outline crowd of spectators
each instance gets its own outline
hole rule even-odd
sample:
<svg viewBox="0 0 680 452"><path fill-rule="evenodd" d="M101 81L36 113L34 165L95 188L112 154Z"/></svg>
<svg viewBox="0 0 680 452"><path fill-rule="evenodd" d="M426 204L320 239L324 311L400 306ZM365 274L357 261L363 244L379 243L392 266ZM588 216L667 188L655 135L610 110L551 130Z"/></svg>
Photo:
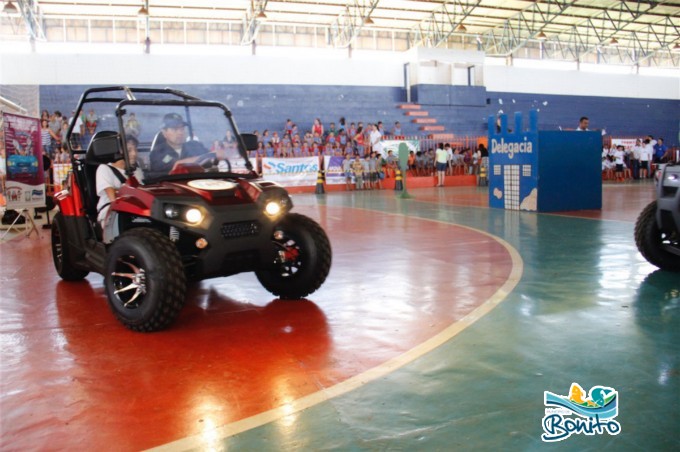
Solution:
<svg viewBox="0 0 680 452"><path fill-rule="evenodd" d="M674 149L667 147L664 143L663 138L654 139L653 135L649 135L644 138L637 139L634 146L628 147L621 144L602 149L602 174L603 180L615 180L620 182L631 179L635 180L652 178L658 165L674 161Z"/></svg>

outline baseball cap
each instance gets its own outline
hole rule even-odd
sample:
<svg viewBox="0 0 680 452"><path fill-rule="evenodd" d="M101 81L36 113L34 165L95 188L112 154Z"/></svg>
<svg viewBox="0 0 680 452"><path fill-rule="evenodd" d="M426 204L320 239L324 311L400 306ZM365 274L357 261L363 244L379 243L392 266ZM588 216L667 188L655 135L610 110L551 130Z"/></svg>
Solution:
<svg viewBox="0 0 680 452"><path fill-rule="evenodd" d="M176 128L181 126L185 126L188 124L184 120L182 116L176 113L169 113L164 116L163 120L163 124L162 128Z"/></svg>

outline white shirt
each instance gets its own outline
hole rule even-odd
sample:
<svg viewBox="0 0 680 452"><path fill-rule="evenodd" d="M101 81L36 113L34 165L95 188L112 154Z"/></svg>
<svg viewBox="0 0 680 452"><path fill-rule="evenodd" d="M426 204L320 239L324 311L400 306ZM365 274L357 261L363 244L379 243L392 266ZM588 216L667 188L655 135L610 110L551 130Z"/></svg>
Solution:
<svg viewBox="0 0 680 452"><path fill-rule="evenodd" d="M379 130L373 130L370 134L370 143L373 147L373 151L378 152L382 154L382 145L381 141L382 135Z"/></svg>
<svg viewBox="0 0 680 452"><path fill-rule="evenodd" d="M650 144L647 144L643 145L641 154L640 159L642 161L649 161L652 159L653 151L653 147L650 142Z"/></svg>
<svg viewBox="0 0 680 452"><path fill-rule="evenodd" d="M617 149L613 153L613 155L615 159L615 164L619 165L623 165L624 163L624 158L625 152Z"/></svg>
<svg viewBox="0 0 680 452"><path fill-rule="evenodd" d="M436 152L436 162L439 163L447 163L448 156L446 150L442 149L437 149Z"/></svg>
<svg viewBox="0 0 680 452"><path fill-rule="evenodd" d="M103 221L106 217L109 208L108 204L111 202L106 193L106 188L113 188L117 191L122 186L122 182L112 171L118 171L126 180L127 178L125 170L110 165L102 164L97 168L96 177L96 191L99 198L97 206L98 215L97 217L98 221ZM144 176L141 171L138 167L135 171L135 176L140 182Z"/></svg>

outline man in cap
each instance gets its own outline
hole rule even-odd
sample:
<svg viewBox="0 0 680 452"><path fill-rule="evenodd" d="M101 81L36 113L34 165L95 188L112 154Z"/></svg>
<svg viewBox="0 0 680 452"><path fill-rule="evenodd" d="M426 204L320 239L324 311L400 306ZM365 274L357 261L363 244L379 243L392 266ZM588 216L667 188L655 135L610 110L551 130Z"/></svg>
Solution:
<svg viewBox="0 0 680 452"><path fill-rule="evenodd" d="M164 116L162 128L154 146L150 153L150 169L148 177L151 178L161 176L169 173L173 168L176 162L179 160L204 154L208 152L201 144L195 141L187 142L187 125L182 116L176 113L169 113Z"/></svg>

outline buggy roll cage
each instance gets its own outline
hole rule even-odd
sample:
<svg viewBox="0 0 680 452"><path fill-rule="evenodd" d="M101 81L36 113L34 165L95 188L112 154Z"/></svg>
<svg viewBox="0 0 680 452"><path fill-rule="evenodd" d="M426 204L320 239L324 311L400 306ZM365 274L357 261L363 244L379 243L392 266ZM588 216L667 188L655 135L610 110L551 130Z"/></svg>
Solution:
<svg viewBox="0 0 680 452"><path fill-rule="evenodd" d="M127 111L123 108L127 105L168 106L184 106L190 137L194 135L190 115L189 107L215 107L221 109L229 122L236 137L240 156L245 160L247 170L253 171L252 165L248 157L245 143L233 119L231 111L222 103L213 101L206 101L179 90L168 88L145 88L122 86L110 86L104 87L90 88L83 93L78 103L75 114L69 126L66 139L72 163L76 161L76 155L85 154L88 149L78 150L73 148L71 137L76 122L75 118L79 117L85 105L89 103L117 103L115 113L118 120L119 131L124 131L124 126L122 117ZM127 146L125 134L121 132L120 136L122 148L128 174L132 173L126 150ZM167 95L169 99L160 99L138 98L137 94L156 94ZM90 97L100 93L113 93L120 92L125 97Z"/></svg>

